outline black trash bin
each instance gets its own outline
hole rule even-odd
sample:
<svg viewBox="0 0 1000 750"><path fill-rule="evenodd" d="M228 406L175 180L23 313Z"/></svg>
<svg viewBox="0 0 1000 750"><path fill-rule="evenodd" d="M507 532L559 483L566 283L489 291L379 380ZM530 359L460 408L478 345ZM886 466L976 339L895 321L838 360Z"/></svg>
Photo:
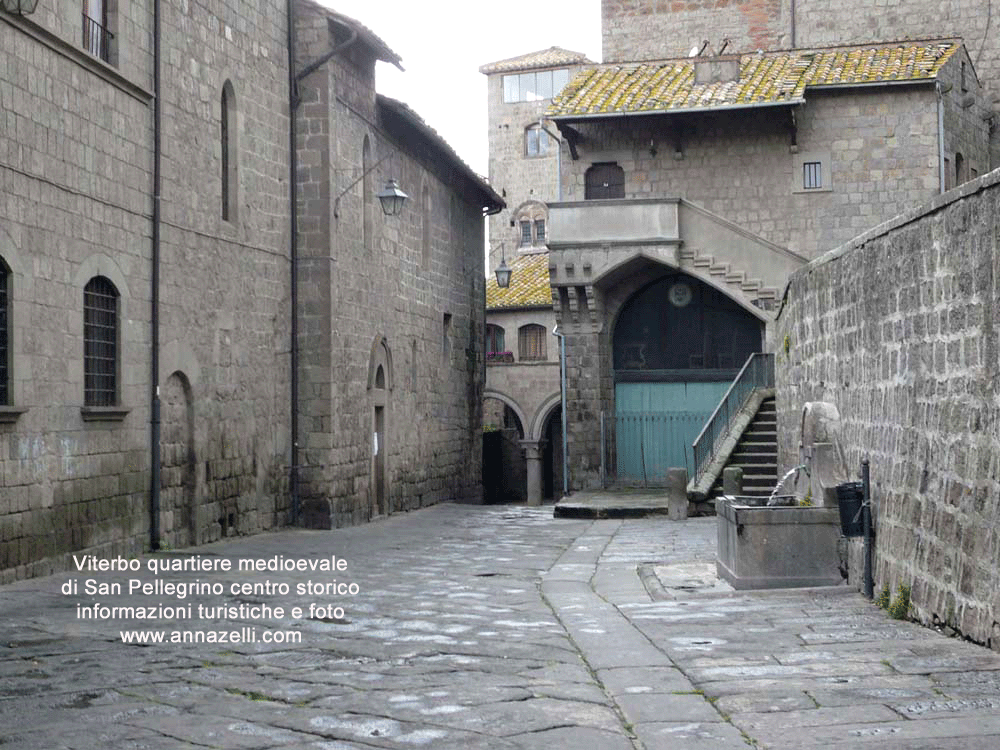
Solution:
<svg viewBox="0 0 1000 750"><path fill-rule="evenodd" d="M858 537L864 534L864 522L862 510L864 495L862 482L848 482L838 485L836 488L841 526L843 535L847 537Z"/></svg>

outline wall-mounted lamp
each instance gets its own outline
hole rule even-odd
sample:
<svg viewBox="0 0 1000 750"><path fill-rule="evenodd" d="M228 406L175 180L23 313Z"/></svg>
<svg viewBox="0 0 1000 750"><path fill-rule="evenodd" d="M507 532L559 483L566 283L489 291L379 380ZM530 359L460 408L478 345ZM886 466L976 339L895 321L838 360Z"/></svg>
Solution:
<svg viewBox="0 0 1000 750"><path fill-rule="evenodd" d="M33 13L36 9L38 4L38 0L0 0L0 8L8 13L20 15L27 15Z"/></svg>
<svg viewBox="0 0 1000 750"><path fill-rule="evenodd" d="M381 204L384 215L389 216L396 216L401 213L403 205L409 196L399 188L398 182L394 179L390 179L383 190L376 194Z"/></svg>
<svg viewBox="0 0 1000 750"><path fill-rule="evenodd" d="M384 189L376 194L381 204L384 215L389 216L396 216L401 213L403 205L409 196L400 189L398 182L394 179L389 179ZM395 154L395 149L384 156L366 170L337 196L334 201L334 208L333 213L335 218L339 218L339 200L349 192L368 175L390 157ZM0 2L7 2L11 0L0 0Z"/></svg>
<svg viewBox="0 0 1000 750"><path fill-rule="evenodd" d="M500 265L496 268L495 272L498 288L508 288L511 280L512 270L506 265L504 253L503 244L501 242L501 247L502 257Z"/></svg>

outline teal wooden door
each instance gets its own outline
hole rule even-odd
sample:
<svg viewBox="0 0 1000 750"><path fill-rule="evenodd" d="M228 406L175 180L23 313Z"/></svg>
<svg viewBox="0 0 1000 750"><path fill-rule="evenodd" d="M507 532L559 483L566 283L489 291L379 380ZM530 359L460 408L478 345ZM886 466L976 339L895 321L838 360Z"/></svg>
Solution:
<svg viewBox="0 0 1000 750"><path fill-rule="evenodd" d="M690 473L692 469L691 445L731 384L726 381L712 382L616 383L616 438L617 476L620 481L663 483L669 468L686 467Z"/></svg>

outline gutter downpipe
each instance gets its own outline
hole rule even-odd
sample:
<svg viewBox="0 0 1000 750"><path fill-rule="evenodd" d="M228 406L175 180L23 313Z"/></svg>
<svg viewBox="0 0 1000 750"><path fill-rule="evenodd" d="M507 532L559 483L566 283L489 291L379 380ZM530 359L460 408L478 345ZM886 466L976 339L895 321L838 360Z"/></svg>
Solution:
<svg viewBox="0 0 1000 750"><path fill-rule="evenodd" d="M296 112L301 101L298 94L298 83L356 41L358 35L356 29L345 26L349 32L349 38L331 48L327 53L307 66L300 72L296 73L295 28L295 0L287 0L287 32L289 99L289 192L290 220L289 224L290 248L290 304L291 308L290 325L290 397L291 401L290 418L291 445L290 468L291 524L297 524L300 516L298 427L299 421L299 377L298 372L299 356L298 333L298 254L297 249L298 233L297 210L297 141Z"/></svg>
<svg viewBox="0 0 1000 750"><path fill-rule="evenodd" d="M161 427L159 373L159 295L161 204L161 80L160 72L161 52L161 0L153 0L153 187L151 273L151 365L150 369L151 391L151 414L150 425L151 447L150 511L151 515L150 538L150 547L153 552L160 548L160 488L161 478L160 439Z"/></svg>
<svg viewBox="0 0 1000 750"><path fill-rule="evenodd" d="M298 420L299 413L298 374L298 304L297 209L297 144L296 111L298 103L297 81L295 74L295 20L294 5L297 0L287 0L287 33L289 96L289 180L290 292L290 401L290 438L290 520L292 525L297 524L299 517L299 483Z"/></svg>
<svg viewBox="0 0 1000 750"><path fill-rule="evenodd" d="M558 332L558 325L553 328L552 334L560 339L560 367L561 389L561 411L562 433L563 473L563 484L564 496L569 496L568 469L567 419L566 406L566 369L565 338L564 334Z"/></svg>
<svg viewBox="0 0 1000 750"><path fill-rule="evenodd" d="M790 45L791 49L796 49L796 4L795 0L790 0Z"/></svg>
<svg viewBox="0 0 1000 750"><path fill-rule="evenodd" d="M944 135L943 110L943 95L940 81L936 81L935 86L937 97L938 133L939 157L939 193L944 193L946 189L945 152Z"/></svg>

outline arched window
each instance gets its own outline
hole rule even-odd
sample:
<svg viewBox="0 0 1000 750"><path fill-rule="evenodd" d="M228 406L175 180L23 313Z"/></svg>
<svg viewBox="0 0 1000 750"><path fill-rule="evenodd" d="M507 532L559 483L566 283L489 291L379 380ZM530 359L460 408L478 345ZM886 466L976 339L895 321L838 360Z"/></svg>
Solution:
<svg viewBox="0 0 1000 750"><path fill-rule="evenodd" d="M235 221L236 215L238 175L237 164L237 121L234 90L231 81L227 80L222 87L221 100L220 140L221 148L221 218L226 221Z"/></svg>
<svg viewBox="0 0 1000 750"><path fill-rule="evenodd" d="M373 208L374 192L372 171L372 159L370 142L367 134L363 140L362 153L362 170L363 177L361 182L363 194L363 245L367 249L372 248L373 232Z"/></svg>
<svg viewBox="0 0 1000 750"><path fill-rule="evenodd" d="M617 163L609 162L607 163L597 163L588 168L585 174L585 199L603 199L624 198L624 170Z"/></svg>
<svg viewBox="0 0 1000 750"><path fill-rule="evenodd" d="M514 213L514 228L516 235L515 245L519 248L532 248L545 249L547 234L546 230L547 208L544 204L536 201L529 201L518 207Z"/></svg>
<svg viewBox="0 0 1000 750"><path fill-rule="evenodd" d="M11 381L10 342L11 338L9 309L10 303L10 293L11 273L9 268L0 257L0 405L11 405Z"/></svg>
<svg viewBox="0 0 1000 750"><path fill-rule="evenodd" d="M486 324L486 350L487 354L501 352L505 351L505 345L504 336L505 332L503 328L494 324Z"/></svg>
<svg viewBox="0 0 1000 750"><path fill-rule="evenodd" d="M118 401L119 342L119 322L118 318L119 294L113 283L102 275L91 279L84 288L84 396L85 406L115 406Z"/></svg>
<svg viewBox="0 0 1000 750"><path fill-rule="evenodd" d="M965 170L965 161L962 152L955 152L955 186L958 186L966 181Z"/></svg>
<svg viewBox="0 0 1000 750"><path fill-rule="evenodd" d="M536 324L529 324L519 328L518 335L519 361L546 360L546 330L544 326Z"/></svg>
<svg viewBox="0 0 1000 750"><path fill-rule="evenodd" d="M430 268L431 256L431 200L430 191L428 186L425 182L422 189L421 200L422 246L422 266L425 270Z"/></svg>

